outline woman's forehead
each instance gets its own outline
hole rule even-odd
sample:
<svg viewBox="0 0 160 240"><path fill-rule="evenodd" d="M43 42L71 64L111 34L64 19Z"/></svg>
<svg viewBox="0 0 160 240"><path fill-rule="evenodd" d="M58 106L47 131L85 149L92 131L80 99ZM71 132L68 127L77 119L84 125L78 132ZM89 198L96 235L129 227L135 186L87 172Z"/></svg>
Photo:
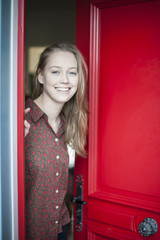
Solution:
<svg viewBox="0 0 160 240"><path fill-rule="evenodd" d="M58 51L59 50L52 52L48 58L47 60L47 64L45 65L61 66L61 65L64 66L62 65L68 66L77 67L77 60L74 54L74 53L67 51L62 51L60 50Z"/></svg>

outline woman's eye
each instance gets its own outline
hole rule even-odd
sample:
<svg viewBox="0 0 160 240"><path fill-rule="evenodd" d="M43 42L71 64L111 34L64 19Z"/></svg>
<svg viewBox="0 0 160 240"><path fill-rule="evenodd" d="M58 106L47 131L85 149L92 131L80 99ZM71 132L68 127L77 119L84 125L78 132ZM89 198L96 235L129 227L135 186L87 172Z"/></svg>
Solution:
<svg viewBox="0 0 160 240"><path fill-rule="evenodd" d="M56 75L59 74L59 71L52 71L52 73Z"/></svg>
<svg viewBox="0 0 160 240"><path fill-rule="evenodd" d="M78 73L74 72L72 72L72 71L68 73L71 75L76 75Z"/></svg>

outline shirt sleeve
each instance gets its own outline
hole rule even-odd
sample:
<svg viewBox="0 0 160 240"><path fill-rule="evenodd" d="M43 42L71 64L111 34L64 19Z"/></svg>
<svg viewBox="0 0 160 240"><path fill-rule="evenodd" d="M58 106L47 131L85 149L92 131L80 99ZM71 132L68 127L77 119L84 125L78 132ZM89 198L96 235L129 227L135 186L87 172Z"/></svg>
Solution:
<svg viewBox="0 0 160 240"><path fill-rule="evenodd" d="M29 195L32 183L32 180L31 175L29 169L29 167L27 161L25 161L25 185L26 197L26 201Z"/></svg>

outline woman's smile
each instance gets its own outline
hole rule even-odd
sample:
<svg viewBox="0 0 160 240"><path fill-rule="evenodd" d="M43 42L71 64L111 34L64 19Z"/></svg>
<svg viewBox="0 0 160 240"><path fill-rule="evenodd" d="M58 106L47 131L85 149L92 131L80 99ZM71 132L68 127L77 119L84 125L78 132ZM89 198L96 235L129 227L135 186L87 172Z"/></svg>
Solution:
<svg viewBox="0 0 160 240"><path fill-rule="evenodd" d="M70 92L68 91L72 88L66 87L55 87L55 89L59 92L65 93Z"/></svg>

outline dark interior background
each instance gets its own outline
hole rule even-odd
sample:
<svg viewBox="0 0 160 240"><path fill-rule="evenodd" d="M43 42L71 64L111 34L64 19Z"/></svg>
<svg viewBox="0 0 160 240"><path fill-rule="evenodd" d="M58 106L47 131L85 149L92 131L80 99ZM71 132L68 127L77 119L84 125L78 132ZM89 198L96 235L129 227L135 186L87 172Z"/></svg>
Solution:
<svg viewBox="0 0 160 240"><path fill-rule="evenodd" d="M75 44L76 10L76 0L58 0L60 1L54 0L26 0L25 27L25 91L26 97L31 96L33 88L33 76L35 67L35 62L43 48L50 44L54 42L59 42L66 41Z"/></svg>

